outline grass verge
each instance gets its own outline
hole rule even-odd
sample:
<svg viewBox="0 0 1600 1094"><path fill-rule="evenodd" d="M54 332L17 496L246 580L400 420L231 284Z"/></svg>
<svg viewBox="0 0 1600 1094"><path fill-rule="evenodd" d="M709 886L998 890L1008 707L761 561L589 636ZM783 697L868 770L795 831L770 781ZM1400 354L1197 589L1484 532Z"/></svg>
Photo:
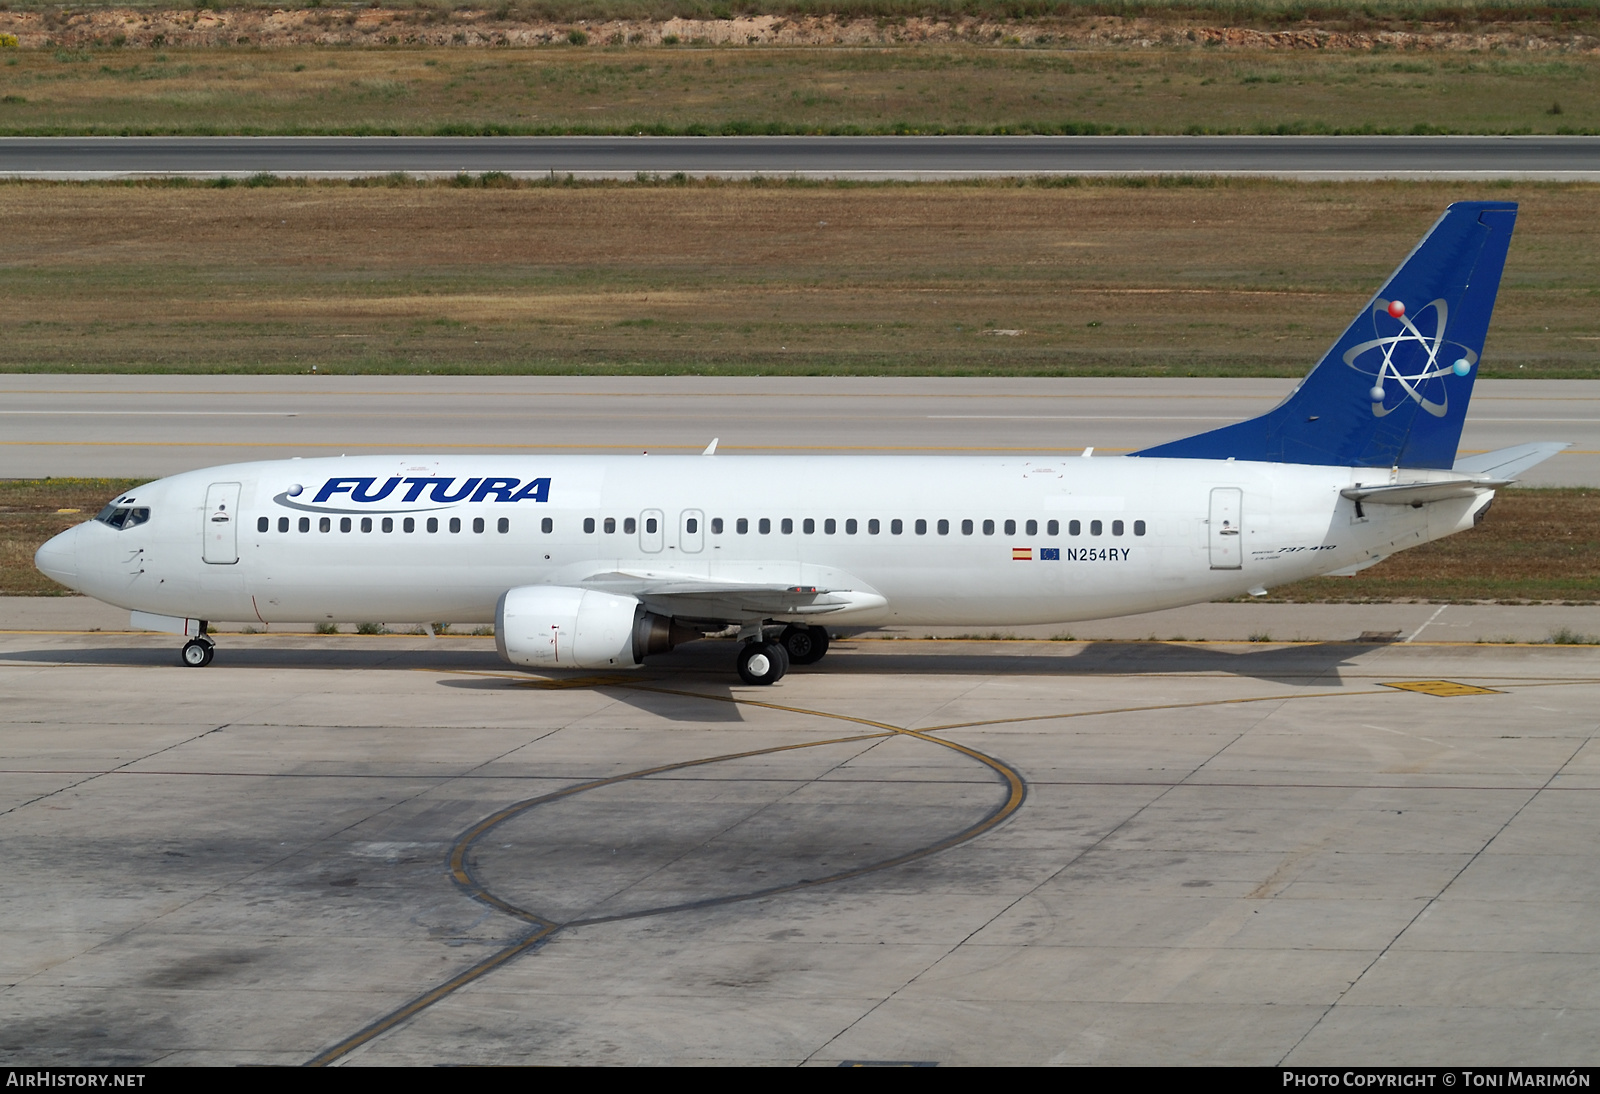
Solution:
<svg viewBox="0 0 1600 1094"><path fill-rule="evenodd" d="M865 48L769 47L464 50L446 47L336 48L317 45L136 50L106 47L5 50L0 65L0 135L374 135L643 134L654 135L1036 133L1063 134L1161 134L1600 133L1600 57L1592 42L1567 50L1209 50L1180 39L1181 45L1150 48L1016 48L956 43Z"/></svg>
<svg viewBox="0 0 1600 1094"><path fill-rule="evenodd" d="M0 372L259 373L1302 376L1448 202L1473 198L1515 199L1523 206L1481 371L1485 377L1600 378L1600 235L1595 184L1306 183L1215 179L1031 179L937 185L651 179L635 182L520 182L499 175L429 184L402 177L320 185L258 177L253 185L16 183L0 186Z"/></svg>

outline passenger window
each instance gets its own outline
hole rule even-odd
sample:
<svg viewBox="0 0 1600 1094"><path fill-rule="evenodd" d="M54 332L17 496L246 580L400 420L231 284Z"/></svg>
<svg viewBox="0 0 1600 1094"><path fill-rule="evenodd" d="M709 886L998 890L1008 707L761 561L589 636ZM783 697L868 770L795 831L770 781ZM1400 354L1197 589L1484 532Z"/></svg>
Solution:
<svg viewBox="0 0 1600 1094"><path fill-rule="evenodd" d="M428 533L433 534L438 532L439 528L439 523L437 518L429 517L426 522L426 529Z"/></svg>
<svg viewBox="0 0 1600 1094"><path fill-rule="evenodd" d="M484 518L480 517L473 518L472 532L482 534L485 530L485 523Z"/></svg>
<svg viewBox="0 0 1600 1094"><path fill-rule="evenodd" d="M848 518L845 523L845 530L846 534L851 535L857 534L858 528L857 520L853 518Z"/></svg>
<svg viewBox="0 0 1600 1094"><path fill-rule="evenodd" d="M690 535L697 533L698 529L698 519L690 517L685 520L685 531Z"/></svg>
<svg viewBox="0 0 1600 1094"><path fill-rule="evenodd" d="M636 519L632 517L628 517L624 519L623 530L625 534L633 535L636 531L637 525Z"/></svg>
<svg viewBox="0 0 1600 1094"><path fill-rule="evenodd" d="M290 520L286 517L280 517L278 521L278 531L281 533L287 533L290 528Z"/></svg>
<svg viewBox="0 0 1600 1094"><path fill-rule="evenodd" d="M892 535L900 535L903 531L903 522L900 518L892 519L890 529Z"/></svg>
<svg viewBox="0 0 1600 1094"><path fill-rule="evenodd" d="M1099 520L1094 520L1090 522L1090 534L1093 536L1100 536L1103 532L1103 523Z"/></svg>
<svg viewBox="0 0 1600 1094"><path fill-rule="evenodd" d="M415 518L407 517L403 519L403 533L413 533L415 530Z"/></svg>
<svg viewBox="0 0 1600 1094"><path fill-rule="evenodd" d="M1069 534L1075 537L1081 535L1082 527L1080 520L1074 519L1069 522Z"/></svg>
<svg viewBox="0 0 1600 1094"><path fill-rule="evenodd" d="M747 518L737 518L735 528L737 534L742 535L748 534L749 523Z"/></svg>
<svg viewBox="0 0 1600 1094"><path fill-rule="evenodd" d="M459 533L462 527L460 518L454 517L449 519L449 531L452 533Z"/></svg>
<svg viewBox="0 0 1600 1094"><path fill-rule="evenodd" d="M1060 525L1058 520L1050 520L1047 525L1047 535L1053 537L1059 535Z"/></svg>
<svg viewBox="0 0 1600 1094"><path fill-rule="evenodd" d="M363 533L371 533L373 527L373 523L371 517L362 517L360 528Z"/></svg>
<svg viewBox="0 0 1600 1094"><path fill-rule="evenodd" d="M546 517L541 519L541 532L548 534L553 532L553 518Z"/></svg>
<svg viewBox="0 0 1600 1094"><path fill-rule="evenodd" d="M993 535L995 532L995 523L992 519L984 520L983 527L983 533L986 535Z"/></svg>
<svg viewBox="0 0 1600 1094"><path fill-rule="evenodd" d="M318 526L321 533L326 533L331 531L331 518L325 516L320 518Z"/></svg>
<svg viewBox="0 0 1600 1094"><path fill-rule="evenodd" d="M306 533L310 531L310 519L307 517L300 517L298 521L298 530L302 533Z"/></svg>
<svg viewBox="0 0 1600 1094"><path fill-rule="evenodd" d="M384 517L381 523L381 531L385 533L393 533L394 525L393 519L389 517Z"/></svg>
<svg viewBox="0 0 1600 1094"><path fill-rule="evenodd" d="M1116 520L1112 522L1112 535L1121 537L1124 533L1124 522L1121 520Z"/></svg>
<svg viewBox="0 0 1600 1094"><path fill-rule="evenodd" d="M351 531L352 525L351 517L343 517L340 521L340 531L343 533L347 533Z"/></svg>
<svg viewBox="0 0 1600 1094"><path fill-rule="evenodd" d="M783 518L781 522L780 529L781 533L786 535L793 534L794 527L792 518Z"/></svg>
<svg viewBox="0 0 1600 1094"><path fill-rule="evenodd" d="M972 535L974 531L974 522L970 519L963 519L961 527L962 535Z"/></svg>
<svg viewBox="0 0 1600 1094"><path fill-rule="evenodd" d="M497 522L497 529L499 533L504 534L509 533L509 518L505 517L500 517Z"/></svg>
<svg viewBox="0 0 1600 1094"><path fill-rule="evenodd" d="M645 520L645 531L649 534L653 534L657 532L658 526L658 522L656 518L652 517Z"/></svg>
<svg viewBox="0 0 1600 1094"><path fill-rule="evenodd" d="M1142 520L1134 521L1133 529L1133 533L1137 538L1146 535L1146 522Z"/></svg>
<svg viewBox="0 0 1600 1094"><path fill-rule="evenodd" d="M590 534L594 533L596 528L596 523L594 518L590 517L586 517L583 522L583 531Z"/></svg>
<svg viewBox="0 0 1600 1094"><path fill-rule="evenodd" d="M812 518L804 518L802 526L803 533L809 535L815 533L815 520Z"/></svg>
<svg viewBox="0 0 1600 1094"><path fill-rule="evenodd" d="M765 535L770 534L771 530L771 520L768 518L760 518L758 524L758 530L760 534Z"/></svg>
<svg viewBox="0 0 1600 1094"><path fill-rule="evenodd" d="M832 518L827 518L824 522L824 533L828 535L832 535L836 533L837 529L836 519Z"/></svg>
<svg viewBox="0 0 1600 1094"><path fill-rule="evenodd" d="M950 530L950 522L946 519L940 519L937 523L937 530L939 535L948 535Z"/></svg>
<svg viewBox="0 0 1600 1094"><path fill-rule="evenodd" d="M917 535L925 535L927 532L927 523L926 519L919 519L915 521L914 530Z"/></svg>
<svg viewBox="0 0 1600 1094"><path fill-rule="evenodd" d="M1016 534L1017 524L1014 519L1009 519L1004 522L1004 533L1008 536L1012 536Z"/></svg>
<svg viewBox="0 0 1600 1094"><path fill-rule="evenodd" d="M257 525L258 532L264 533L269 531L270 527L270 519L264 516L258 518Z"/></svg>
<svg viewBox="0 0 1600 1094"><path fill-rule="evenodd" d="M724 527L724 523L723 518L712 518L710 528L712 535L719 535L723 533Z"/></svg>
<svg viewBox="0 0 1600 1094"><path fill-rule="evenodd" d="M1025 531L1028 536L1033 536L1037 534L1038 530L1038 524L1037 520L1027 520L1025 527Z"/></svg>
<svg viewBox="0 0 1600 1094"><path fill-rule="evenodd" d="M616 518L608 517L604 519L603 528L604 532L608 534L614 534L616 531Z"/></svg>
<svg viewBox="0 0 1600 1094"><path fill-rule="evenodd" d="M869 535L876 535L880 534L880 524L878 519L874 518L868 520L867 529Z"/></svg>

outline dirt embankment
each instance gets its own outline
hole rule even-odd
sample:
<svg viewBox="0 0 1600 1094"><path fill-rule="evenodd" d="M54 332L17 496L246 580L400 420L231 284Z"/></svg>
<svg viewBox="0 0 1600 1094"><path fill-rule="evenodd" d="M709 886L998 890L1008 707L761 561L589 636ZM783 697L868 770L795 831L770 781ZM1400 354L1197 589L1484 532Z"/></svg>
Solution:
<svg viewBox="0 0 1600 1094"><path fill-rule="evenodd" d="M1600 52L1600 36L1556 33L1549 25L1492 26L1466 31L1443 25L1412 30L1342 31L1310 27L1273 31L1105 17L1032 21L914 18L888 22L834 17L739 16L735 18L548 22L504 18L489 10L440 11L367 9L197 10L144 11L113 9L84 12L0 12L0 33L16 34L22 48L282 46L323 45L365 47L400 46L670 46L682 44L805 46L856 46L926 44L1027 44L1085 48L1216 47L1220 48L1451 51L1502 49L1572 52Z"/></svg>

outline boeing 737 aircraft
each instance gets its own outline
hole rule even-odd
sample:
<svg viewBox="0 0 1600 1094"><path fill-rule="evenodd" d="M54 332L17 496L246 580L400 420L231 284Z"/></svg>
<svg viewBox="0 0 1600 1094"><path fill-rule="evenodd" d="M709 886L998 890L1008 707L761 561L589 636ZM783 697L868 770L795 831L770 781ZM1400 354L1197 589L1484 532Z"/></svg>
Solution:
<svg viewBox="0 0 1600 1094"><path fill-rule="evenodd" d="M722 457L622 457L382 456L245 463L179 474L132 490L37 551L37 567L66 586L130 610L134 627L189 636L182 662L204 667L214 656L206 620L493 622L501 657L534 668L627 668L686 639L738 627L737 671L748 684L769 684L826 653L829 626L1058 623L1143 612L1235 596L1318 575L1355 573L1397 551L1469 528L1483 519L1497 488L1566 445L1540 442L1458 460L1456 451L1516 217L1514 203L1453 204L1290 396L1263 416L1118 458Z"/></svg>

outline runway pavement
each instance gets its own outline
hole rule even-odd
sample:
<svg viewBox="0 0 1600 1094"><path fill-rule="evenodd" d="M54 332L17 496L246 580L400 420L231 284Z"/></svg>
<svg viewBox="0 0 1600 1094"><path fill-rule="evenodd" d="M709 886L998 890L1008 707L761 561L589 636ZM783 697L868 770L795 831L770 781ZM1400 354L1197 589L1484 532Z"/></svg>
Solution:
<svg viewBox="0 0 1600 1094"><path fill-rule="evenodd" d="M1224 174L1310 178L1600 179L1600 138L1579 136L1368 136L1066 137L1042 136L746 137L622 137L81 137L0 139L0 175L65 179L146 175L241 176L262 172L294 176L356 176L401 172L424 176L499 171L519 176L631 177L637 173L737 176L766 175L854 178L952 178L989 175Z"/></svg>
<svg viewBox="0 0 1600 1094"><path fill-rule="evenodd" d="M715 436L721 453L1039 454L1122 453L1262 413L1285 395L1294 382L1274 379L856 379L852 378L550 377L77 376L0 374L0 477L155 476L242 460L385 452L493 452L500 453L699 452ZM1488 381L1478 382L1462 444L1465 453L1539 440L1570 440L1574 448L1527 473L1529 485L1600 485L1600 381Z"/></svg>
<svg viewBox="0 0 1600 1094"><path fill-rule="evenodd" d="M0 932L0 1056L8 1064L840 1064L845 1063L1593 1066L1600 1039L1600 862L1591 836L1600 820L1600 661L1583 647L838 642L825 661L765 689L737 686L724 643L692 643L636 675L543 677L507 670L484 638L230 636L211 669L180 669L164 636L0 634L0 834L8 853Z"/></svg>

